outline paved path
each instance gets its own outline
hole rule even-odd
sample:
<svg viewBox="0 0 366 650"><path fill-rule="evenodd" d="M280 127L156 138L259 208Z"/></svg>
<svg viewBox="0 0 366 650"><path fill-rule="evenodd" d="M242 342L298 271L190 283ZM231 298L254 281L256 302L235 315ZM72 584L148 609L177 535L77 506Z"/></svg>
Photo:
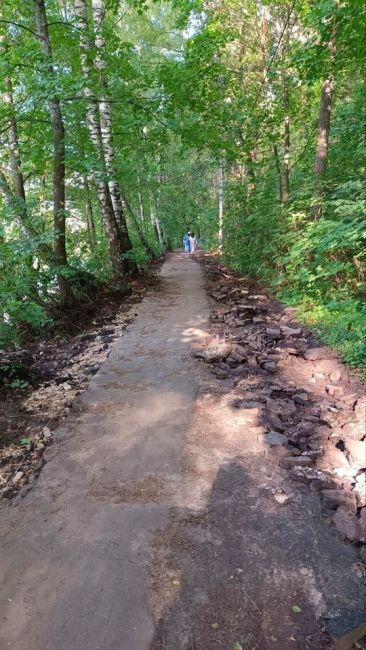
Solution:
<svg viewBox="0 0 366 650"><path fill-rule="evenodd" d="M144 485L130 483L150 476L174 479L180 468L182 446L192 413L197 385L190 350L191 343L201 337L208 315L208 303L205 295L200 267L194 261L177 256L164 264L161 290L146 297L139 309L139 317L114 347L108 360L93 379L83 398L84 407L79 417L71 416L56 438L52 459L45 466L36 487L17 508L11 508L5 514L2 529L5 533L1 550L1 611L0 647L22 650L142 650L149 647L154 632L148 606L144 568L153 531L167 524L169 505L150 502L161 490L158 478L147 482L148 495L144 496Z"/></svg>
<svg viewBox="0 0 366 650"><path fill-rule="evenodd" d="M319 496L309 493L301 486L287 486L287 474L265 460L257 438L260 430L254 412L236 413L219 393L203 366L191 358L191 346L204 340L209 310L200 266L183 255L172 255L163 266L161 288L144 299L135 322L118 342L84 394L80 409L69 416L57 433L36 486L18 505L2 511L0 618L0 648L16 650L147 650L154 647L170 650L229 650L236 641L254 650L318 649L328 647L317 618L333 608L358 606L361 600L355 550L342 544L331 528L322 521ZM275 501L269 488L274 485L283 485L292 498L284 508ZM301 614L292 613L293 605L301 607Z"/></svg>

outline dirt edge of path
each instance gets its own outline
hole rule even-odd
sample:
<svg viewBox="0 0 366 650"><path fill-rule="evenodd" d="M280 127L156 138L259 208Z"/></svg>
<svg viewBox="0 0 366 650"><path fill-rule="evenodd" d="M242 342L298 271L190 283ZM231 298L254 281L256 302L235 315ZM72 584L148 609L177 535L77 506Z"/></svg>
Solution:
<svg viewBox="0 0 366 650"><path fill-rule="evenodd" d="M133 322L137 314L136 308L148 291L159 287L159 275L163 260L158 262L131 282L131 294L127 296L120 292L111 292L78 323L74 323L69 335L66 330L11 351L0 351L0 365L12 363L18 365L15 380L0 383L0 508L10 502L16 506L17 500L13 497L22 497L30 490L44 463L44 452L53 441L53 431L72 409L78 408L78 398L86 389L91 378L107 358L114 343ZM22 369L27 374L23 378Z"/></svg>

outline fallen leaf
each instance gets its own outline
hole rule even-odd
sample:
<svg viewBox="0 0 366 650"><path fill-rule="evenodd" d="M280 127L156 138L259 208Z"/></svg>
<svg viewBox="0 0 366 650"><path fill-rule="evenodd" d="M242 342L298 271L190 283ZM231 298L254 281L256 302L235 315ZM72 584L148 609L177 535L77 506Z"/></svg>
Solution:
<svg viewBox="0 0 366 650"><path fill-rule="evenodd" d="M293 605L292 608L293 613L297 614L302 612L301 608L299 606L295 605Z"/></svg>
<svg viewBox="0 0 366 650"><path fill-rule="evenodd" d="M243 650L243 649L242 645L238 642L235 642L232 647L232 650Z"/></svg>

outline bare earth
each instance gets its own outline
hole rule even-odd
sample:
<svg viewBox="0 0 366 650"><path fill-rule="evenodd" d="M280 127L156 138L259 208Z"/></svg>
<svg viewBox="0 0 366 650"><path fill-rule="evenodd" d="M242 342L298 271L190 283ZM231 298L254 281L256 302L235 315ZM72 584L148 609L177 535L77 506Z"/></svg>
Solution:
<svg viewBox="0 0 366 650"><path fill-rule="evenodd" d="M46 464L33 488L25 497L2 510L0 580L0 648L16 650L230 650L237 642L246 650L320 650L333 647L323 630L324 618L336 617L341 610L361 610L365 599L356 547L346 543L325 518L321 498L305 485L290 480L289 473L266 455L262 441L264 429L256 408L235 409L229 387L225 391L203 363L193 358L191 350L207 343L210 308L201 267L193 260L175 253L163 264L161 288L149 294L137 309L138 317L116 344L76 407L56 433L55 442L45 453Z"/></svg>

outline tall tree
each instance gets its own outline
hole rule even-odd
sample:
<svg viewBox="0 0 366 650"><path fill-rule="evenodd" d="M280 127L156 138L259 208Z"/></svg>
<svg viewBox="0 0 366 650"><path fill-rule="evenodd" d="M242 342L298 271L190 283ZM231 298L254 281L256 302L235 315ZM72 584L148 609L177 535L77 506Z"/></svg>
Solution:
<svg viewBox="0 0 366 650"><path fill-rule="evenodd" d="M319 115L317 133L317 140L314 167L315 184L314 193L314 197L315 201L313 211L314 218L318 218L321 214L322 210L322 200L324 192L324 180L327 166L329 146L329 142L331 115L333 88L333 78L330 76L324 80L322 84L319 108Z"/></svg>
<svg viewBox="0 0 366 650"><path fill-rule="evenodd" d="M108 241L114 277L117 279L121 277L126 269L126 265L123 259L125 252L120 230L114 210L107 178L107 169L103 144L98 99L93 89L92 76L92 43L88 26L86 0L74 0L74 9L80 41L80 55L81 69L84 80L83 91L87 105L87 125L91 140L98 160L99 168L94 173L98 199L103 225Z"/></svg>
<svg viewBox="0 0 366 650"><path fill-rule="evenodd" d="M132 250L132 245L129 236L123 206L123 199L117 176L115 162L115 153L112 135L112 126L110 102L108 96L108 85L106 63L104 54L105 48L105 41L103 33L103 25L105 17L105 6L103 0L92 0L92 10L96 51L94 59L94 63L99 75L99 87L100 91L99 102L99 110L101 125L101 133L106 169L109 177L108 182L113 207L115 216L120 233L121 242L123 253L128 255ZM132 259L126 256L125 260L126 270L130 270L133 266Z"/></svg>
<svg viewBox="0 0 366 650"><path fill-rule="evenodd" d="M50 95L48 99L48 103L53 139L53 206L55 263L57 267L62 267L57 276L61 300L66 304L74 301L70 283L65 275L67 264L66 238L65 191L65 134L64 123L59 99L55 90L55 79L52 48L48 28L47 18L44 0L34 0L36 28L41 50L44 56L45 68L50 80Z"/></svg>

